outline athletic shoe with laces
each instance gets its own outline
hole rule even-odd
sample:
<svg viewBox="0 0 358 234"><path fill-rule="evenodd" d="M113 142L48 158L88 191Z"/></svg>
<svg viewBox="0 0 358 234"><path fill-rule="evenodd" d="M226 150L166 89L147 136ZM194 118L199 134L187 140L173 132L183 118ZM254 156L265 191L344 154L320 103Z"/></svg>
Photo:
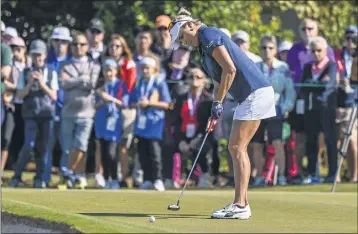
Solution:
<svg viewBox="0 0 358 234"><path fill-rule="evenodd" d="M202 173L204 174L200 175L199 180L197 187L200 188L210 188L212 185L210 181L209 180L209 173Z"/></svg>
<svg viewBox="0 0 358 234"><path fill-rule="evenodd" d="M284 186L285 185L287 185L287 181L285 176L279 176L278 179L278 183L277 181L278 185Z"/></svg>
<svg viewBox="0 0 358 234"><path fill-rule="evenodd" d="M104 188L105 186L105 180L102 174L98 173L96 173L94 178L95 180L95 186L98 188Z"/></svg>
<svg viewBox="0 0 358 234"><path fill-rule="evenodd" d="M213 212L211 216L211 218L216 219L249 219L251 216L251 210L249 204L248 204L243 208L242 208L237 205L232 203L233 204L230 204L221 209L219 209Z"/></svg>
<svg viewBox="0 0 358 234"><path fill-rule="evenodd" d="M118 190L120 187L119 181L117 180L112 180L111 183L111 189L114 190Z"/></svg>
<svg viewBox="0 0 358 234"><path fill-rule="evenodd" d="M157 179L154 183L154 189L158 191L165 191L165 187L163 181L159 179Z"/></svg>
<svg viewBox="0 0 358 234"><path fill-rule="evenodd" d="M154 189L154 186L152 182L147 180L138 188L141 190L147 190Z"/></svg>

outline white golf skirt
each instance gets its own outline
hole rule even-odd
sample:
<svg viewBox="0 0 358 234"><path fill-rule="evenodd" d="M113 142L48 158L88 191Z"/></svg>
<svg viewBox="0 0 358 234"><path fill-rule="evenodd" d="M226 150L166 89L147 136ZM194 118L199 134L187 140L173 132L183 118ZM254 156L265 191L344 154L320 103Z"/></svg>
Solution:
<svg viewBox="0 0 358 234"><path fill-rule="evenodd" d="M274 97L274 91L272 87L266 87L258 89L253 92L249 95L245 101L240 104L238 104L235 110L233 118L235 120L258 120L265 119L276 116L275 102Z"/></svg>

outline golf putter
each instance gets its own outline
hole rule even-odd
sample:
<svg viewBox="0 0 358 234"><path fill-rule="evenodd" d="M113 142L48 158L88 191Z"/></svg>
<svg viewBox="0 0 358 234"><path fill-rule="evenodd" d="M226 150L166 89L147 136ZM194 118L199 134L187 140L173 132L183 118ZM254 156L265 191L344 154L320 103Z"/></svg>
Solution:
<svg viewBox="0 0 358 234"><path fill-rule="evenodd" d="M168 206L168 210L175 211L181 210L180 209L180 204L179 204L185 189L192 173L196 165L196 163L198 159L203 147L206 140L209 134L213 129L214 126L217 120L209 119L208 127L207 128L206 133L203 140L199 150L197 154L193 164L190 172L180 193L179 197L176 204L172 204Z"/></svg>

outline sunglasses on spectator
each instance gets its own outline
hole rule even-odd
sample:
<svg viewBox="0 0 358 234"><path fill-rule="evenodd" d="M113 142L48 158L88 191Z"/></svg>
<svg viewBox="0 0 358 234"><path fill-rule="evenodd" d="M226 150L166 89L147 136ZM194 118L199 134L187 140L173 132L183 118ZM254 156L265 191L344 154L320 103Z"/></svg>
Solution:
<svg viewBox="0 0 358 234"><path fill-rule="evenodd" d="M94 34L98 34L102 33L100 30L96 29L90 29L91 33Z"/></svg>
<svg viewBox="0 0 358 234"><path fill-rule="evenodd" d="M116 49L124 47L122 45L118 44L110 44L110 46L108 47L116 48Z"/></svg>
<svg viewBox="0 0 358 234"><path fill-rule="evenodd" d="M87 46L87 43L79 43L75 42L73 43L72 44L72 45L77 47L79 45L82 47Z"/></svg>
<svg viewBox="0 0 358 234"><path fill-rule="evenodd" d="M160 27L158 27L157 30L160 31L164 31L168 30L168 27L162 26Z"/></svg>
<svg viewBox="0 0 358 234"><path fill-rule="evenodd" d="M261 46L262 51L263 50L267 50L267 49L271 50L275 49L275 47L263 46Z"/></svg>
<svg viewBox="0 0 358 234"><path fill-rule="evenodd" d="M58 39L54 39L52 40L58 43L59 42L63 44L69 43L67 42L69 41Z"/></svg>
<svg viewBox="0 0 358 234"><path fill-rule="evenodd" d="M190 75L189 78L194 79L200 80L204 78L203 76L194 75Z"/></svg>
<svg viewBox="0 0 358 234"><path fill-rule="evenodd" d="M315 28L313 27L302 27L302 31L304 31L304 32L308 30L309 31L311 31Z"/></svg>
<svg viewBox="0 0 358 234"><path fill-rule="evenodd" d="M322 49L314 49L310 51L313 53L318 52L318 53L322 52Z"/></svg>

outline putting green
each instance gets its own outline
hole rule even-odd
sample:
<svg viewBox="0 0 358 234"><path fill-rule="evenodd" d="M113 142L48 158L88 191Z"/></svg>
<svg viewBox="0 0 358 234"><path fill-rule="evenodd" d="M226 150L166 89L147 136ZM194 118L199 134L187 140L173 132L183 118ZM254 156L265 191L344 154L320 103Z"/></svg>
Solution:
<svg viewBox="0 0 358 234"><path fill-rule="evenodd" d="M233 190L189 190L185 192L180 211L175 212L167 210L167 206L176 202L179 191L168 191L164 192L129 190L108 191L102 190L69 190L65 191L53 190L13 189L5 188L2 191L2 209L8 212L23 215L36 217L69 224L75 227L82 232L175 232L235 233L244 232L283 232L287 233L314 232L357 233L357 192L337 192L333 194L326 192L298 192L257 190L249 191L250 203L253 217L249 220L210 220L210 213L215 209L220 208L230 202L233 194ZM337 186L337 191L348 186L350 191L356 191L357 185L342 185ZM150 224L149 219L151 215L155 216L156 222ZM302 186L301 191L305 191L306 186ZM328 192L329 185L320 185L326 187Z"/></svg>

